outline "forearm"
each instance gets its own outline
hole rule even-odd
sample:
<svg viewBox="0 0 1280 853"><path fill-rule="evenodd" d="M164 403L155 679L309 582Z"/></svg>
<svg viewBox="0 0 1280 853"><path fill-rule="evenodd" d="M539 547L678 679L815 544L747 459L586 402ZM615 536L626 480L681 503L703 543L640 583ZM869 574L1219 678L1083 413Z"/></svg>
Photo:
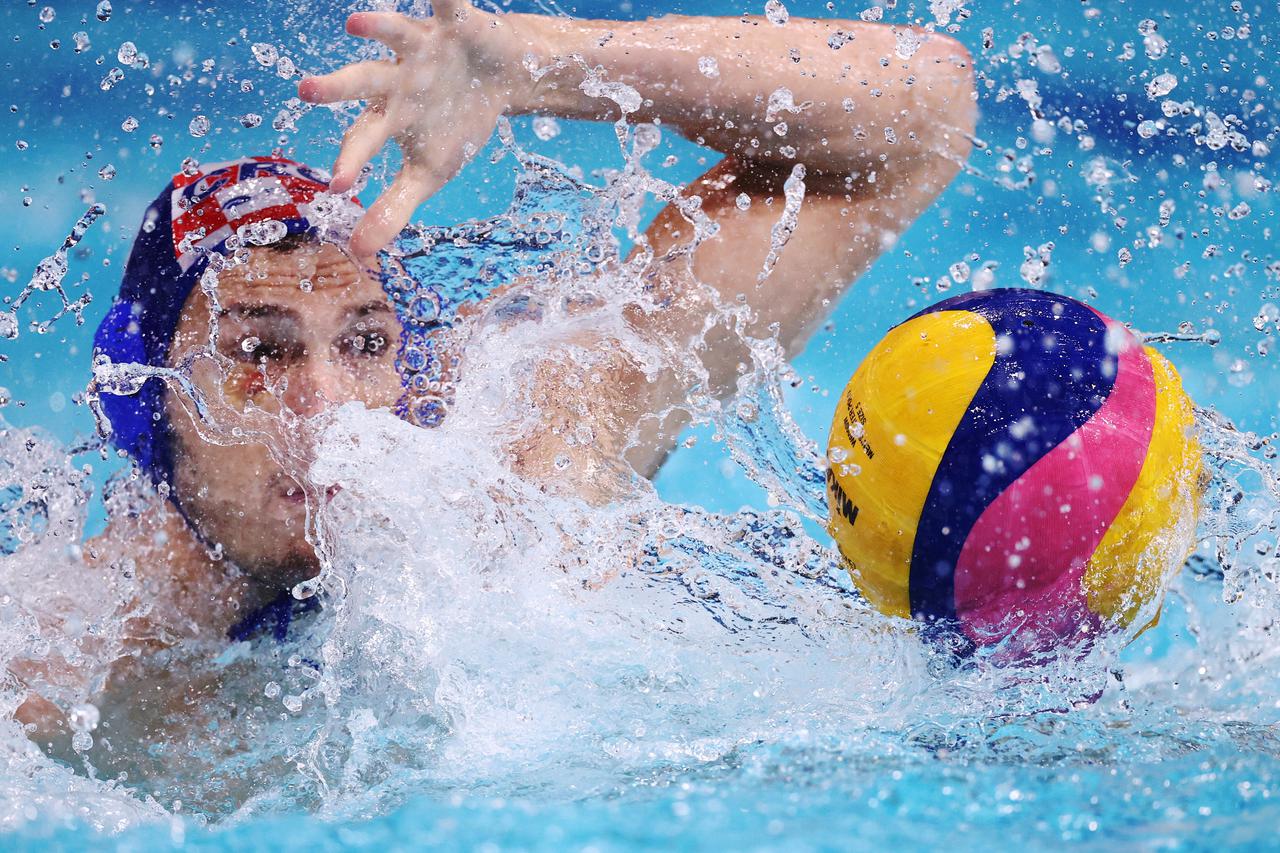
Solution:
<svg viewBox="0 0 1280 853"><path fill-rule="evenodd" d="M614 103L582 91L585 67L602 67L604 81L628 84L639 92L643 105L628 117L634 121L659 121L702 143L743 160L786 166L801 161L812 176L894 171L917 159L964 158L974 119L973 87L968 54L960 44L944 36L912 30L909 38L922 40L917 50L899 53L895 27L859 22L792 19L782 27L763 19L669 17L641 22L600 22L514 14L510 19L524 63L531 59L546 72L511 105L513 113L542 112L569 118L604 120L619 117Z"/></svg>

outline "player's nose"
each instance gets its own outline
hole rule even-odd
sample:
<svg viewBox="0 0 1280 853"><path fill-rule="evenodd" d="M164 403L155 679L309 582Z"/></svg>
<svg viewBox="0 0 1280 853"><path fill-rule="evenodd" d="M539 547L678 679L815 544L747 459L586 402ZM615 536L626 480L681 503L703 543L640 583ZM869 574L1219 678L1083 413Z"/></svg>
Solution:
<svg viewBox="0 0 1280 853"><path fill-rule="evenodd" d="M302 417L311 417L347 400L350 395L349 378L344 371L329 358L312 356L306 359L289 371L288 382L284 397L284 403L293 413Z"/></svg>

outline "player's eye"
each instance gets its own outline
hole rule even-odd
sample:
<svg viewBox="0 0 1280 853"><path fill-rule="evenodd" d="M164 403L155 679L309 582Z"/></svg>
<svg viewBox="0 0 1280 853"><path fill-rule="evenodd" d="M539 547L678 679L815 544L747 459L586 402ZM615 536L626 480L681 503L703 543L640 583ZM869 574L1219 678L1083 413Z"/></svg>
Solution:
<svg viewBox="0 0 1280 853"><path fill-rule="evenodd" d="M261 338L255 335L249 334L240 337L234 347L234 357L238 360L249 363L258 364L265 362L282 362L296 360L305 355L305 347L296 342L271 338Z"/></svg>
<svg viewBox="0 0 1280 853"><path fill-rule="evenodd" d="M343 348L348 352L367 357L378 357L388 352L388 339L385 333L379 330L361 330L345 337Z"/></svg>

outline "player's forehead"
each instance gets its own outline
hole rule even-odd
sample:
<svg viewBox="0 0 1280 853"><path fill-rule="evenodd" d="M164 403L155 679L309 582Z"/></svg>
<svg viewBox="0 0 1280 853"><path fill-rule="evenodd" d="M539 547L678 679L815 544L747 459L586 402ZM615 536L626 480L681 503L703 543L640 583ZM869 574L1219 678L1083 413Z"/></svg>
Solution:
<svg viewBox="0 0 1280 853"><path fill-rule="evenodd" d="M247 262L228 269L219 276L219 290L271 292L275 298L287 293L297 293L300 297L317 296L322 298L347 288L380 289L376 275L332 243L302 243L282 251L265 246L250 250Z"/></svg>
<svg viewBox="0 0 1280 853"><path fill-rule="evenodd" d="M248 261L223 272L218 278L217 301L223 317L236 321L234 327L288 324L301 332L313 327L320 331L356 319L395 323L394 313L377 277L333 244L304 244L282 252L261 246L251 250ZM208 307L198 287L190 297L179 326L179 333L202 329L208 318Z"/></svg>

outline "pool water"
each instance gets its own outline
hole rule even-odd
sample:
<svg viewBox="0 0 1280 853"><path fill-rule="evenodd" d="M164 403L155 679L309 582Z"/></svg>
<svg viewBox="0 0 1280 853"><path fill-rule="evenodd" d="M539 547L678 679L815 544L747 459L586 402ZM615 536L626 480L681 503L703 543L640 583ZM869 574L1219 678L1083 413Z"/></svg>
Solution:
<svg viewBox="0 0 1280 853"><path fill-rule="evenodd" d="M415 846L624 849L632 846L773 849L1086 845L1149 849L1271 845L1280 794L1280 660L1274 639L1280 490L1273 435L1280 429L1280 261L1275 257L1276 5L1264 3L896 3L882 9L886 22L947 21L976 58L981 116L969 169L852 289L804 352L760 431L727 417L693 427L656 479L656 495L611 516L533 499L505 530L535 561L558 532L581 552L655 548L650 570L595 596L565 595L494 542L459 546L494 507L469 493L464 511L410 498L417 478L479 483L494 460L456 427L422 438L374 413L345 409L333 429L378 436L396 464L336 448L322 463L365 485L414 545L402 548L367 516L328 519L353 584L343 615L311 641L367 654L368 662L334 661L325 674L341 689L283 721L266 714L245 759L210 754L156 785L86 779L5 733L0 818L4 847L265 849ZM1173 587L1159 622L1114 659L1062 660L1029 678L949 668L908 630L857 605L814 517L811 489L770 474L767 462L813 454L787 427L823 444L837 396L856 365L888 328L931 302L977 287L1031 285L1078 297L1145 334L1175 363L1198 405L1216 478L1197 553ZM278 147L299 160L328 164L347 116L288 103L296 76L254 46L270 45L308 73L333 68L357 53L341 33L342 4L297 0L211 10L200 4L115 2L105 20L93 4L49 2L5 7L6 155L0 163L4 294L15 295L94 203L107 208L69 255L68 298L92 293L82 325L65 316L39 334L26 326L59 310L54 293L36 293L23 307L21 335L0 345L5 423L35 429L53 459L92 435L93 419L82 401L92 330L107 308L143 208L185 156L213 161ZM501 214L515 191L513 159L481 156L418 213L419 222L447 224ZM556 135L513 121L517 143L595 184L624 162L611 127L561 121ZM716 157L667 133L644 163L656 177L683 184ZM622 2L553 7L581 17L634 18L665 13L739 15L743 6ZM121 462L81 452L70 460L99 489ZM790 15L858 17L869 6L794 2ZM477 384L500 375L511 354L481 347ZM4 555L3 581L16 584L35 563L21 551ZM244 777L252 795L225 809L213 793ZM264 675L243 660L225 667L258 695ZM233 731L231 705L211 714L210 731ZM100 500L83 509L90 534L105 523ZM798 573L783 583L767 571L773 558ZM651 533L630 530L626 511L645 517ZM592 541L590 527L617 532L616 542ZM502 600L479 588L496 576ZM414 572L436 586L406 588ZM423 695L440 713L418 714ZM471 453L477 473L454 461Z"/></svg>

